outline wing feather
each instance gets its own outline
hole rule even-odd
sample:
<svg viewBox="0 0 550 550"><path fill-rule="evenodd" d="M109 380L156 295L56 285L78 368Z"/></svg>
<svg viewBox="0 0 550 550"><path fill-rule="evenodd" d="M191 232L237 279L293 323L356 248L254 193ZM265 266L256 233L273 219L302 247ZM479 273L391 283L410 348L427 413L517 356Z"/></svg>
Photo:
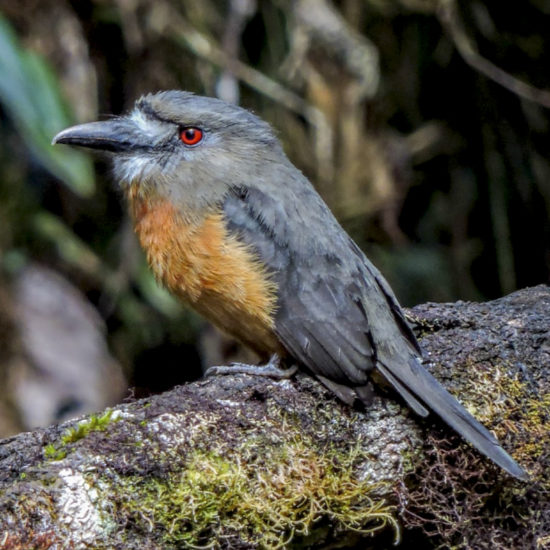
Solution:
<svg viewBox="0 0 550 550"><path fill-rule="evenodd" d="M299 247L292 246L286 225L272 226L278 216L288 219L288 213L284 211L284 206L255 190L248 190L227 196L224 209L229 229L243 241L253 248L267 267L279 288L278 307L275 322L275 331L282 343L292 355L314 373L352 385L361 385L367 383L367 373L375 366L375 354L369 334L368 322L362 310L360 300L353 294L355 286L345 286L345 280L352 281L361 273L348 273L343 278L342 263L338 257L319 249L310 254L307 245L302 254ZM265 218L265 211L271 212L269 220ZM351 265L346 261L346 270Z"/></svg>

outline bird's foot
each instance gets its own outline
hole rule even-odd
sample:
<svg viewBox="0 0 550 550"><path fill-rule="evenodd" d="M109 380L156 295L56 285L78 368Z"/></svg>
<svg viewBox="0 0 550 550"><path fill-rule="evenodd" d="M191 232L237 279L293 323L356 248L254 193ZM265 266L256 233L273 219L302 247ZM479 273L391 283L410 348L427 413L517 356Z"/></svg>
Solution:
<svg viewBox="0 0 550 550"><path fill-rule="evenodd" d="M275 353L265 365L253 365L241 363L232 363L228 366L211 366L205 373L205 377L220 375L235 374L245 374L268 377L279 380L291 378L299 368L295 365L285 369L280 366L281 358Z"/></svg>

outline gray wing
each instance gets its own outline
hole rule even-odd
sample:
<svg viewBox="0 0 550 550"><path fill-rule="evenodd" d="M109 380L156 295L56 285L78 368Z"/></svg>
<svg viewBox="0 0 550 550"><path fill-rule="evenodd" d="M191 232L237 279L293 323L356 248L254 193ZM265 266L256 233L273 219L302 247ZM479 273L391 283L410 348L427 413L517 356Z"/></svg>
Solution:
<svg viewBox="0 0 550 550"><path fill-rule="evenodd" d="M415 374L420 352L417 342L391 290L380 274L341 227L323 201L306 180L298 180L299 190L291 187L296 180L290 179L290 186L278 189L273 193L277 198L257 188L234 189L226 198L224 212L229 230L253 249L268 268L279 289L275 328L278 339L291 355L329 386L346 402L352 402L355 396L362 399L370 372L376 367L418 415L426 416L428 411L422 403L431 390L416 386L412 391L408 383L422 379ZM344 387L357 388L355 393Z"/></svg>
<svg viewBox="0 0 550 550"><path fill-rule="evenodd" d="M279 289L275 331L285 348L311 371L337 382L355 386L366 384L369 372L376 364L376 348L373 341L363 297L366 285L377 285L374 279L366 281L363 264L365 258L338 224L315 232L316 209L323 208L318 214L325 224L333 222L333 217L315 193L308 197L309 208L306 216L302 216L295 203L278 201L260 190L248 188L231 193L225 201L224 212L230 231L254 249L269 270ZM331 240L324 243L325 236L330 234Z"/></svg>

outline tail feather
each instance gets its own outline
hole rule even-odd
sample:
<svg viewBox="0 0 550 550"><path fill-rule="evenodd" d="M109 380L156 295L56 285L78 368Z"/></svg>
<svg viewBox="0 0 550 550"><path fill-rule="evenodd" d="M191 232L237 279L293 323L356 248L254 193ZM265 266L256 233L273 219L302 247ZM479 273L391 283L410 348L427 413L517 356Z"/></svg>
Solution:
<svg viewBox="0 0 550 550"><path fill-rule="evenodd" d="M378 366L378 370L382 373L384 377L398 392L414 412L420 416L424 417L428 416L429 412L415 396L394 376L390 370L380 363Z"/></svg>
<svg viewBox="0 0 550 550"><path fill-rule="evenodd" d="M419 362L416 358L411 358L406 366L400 364L398 370L380 362L376 367L380 372L394 387L414 410L421 415L425 405L439 416L450 426L482 453L514 477L524 480L528 479L528 475L501 446L495 437L464 408Z"/></svg>

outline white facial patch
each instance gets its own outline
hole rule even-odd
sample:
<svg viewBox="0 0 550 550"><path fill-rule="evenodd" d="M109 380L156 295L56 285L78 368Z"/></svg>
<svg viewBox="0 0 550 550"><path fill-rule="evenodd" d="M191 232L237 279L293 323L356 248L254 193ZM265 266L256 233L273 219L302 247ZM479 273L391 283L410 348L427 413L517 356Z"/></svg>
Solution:
<svg viewBox="0 0 550 550"><path fill-rule="evenodd" d="M144 150L139 150L137 154L132 152L124 153L117 155L114 159L114 171L116 179L124 186L132 185L136 183L143 184L157 180L160 174L157 153ZM137 133L141 134L142 141L153 147L171 139L176 130L176 126L156 119L145 114L139 109L135 109L129 116L130 120L135 124Z"/></svg>
<svg viewBox="0 0 550 550"><path fill-rule="evenodd" d="M136 182L142 182L147 179L155 167L153 161L148 155L144 156L132 155L119 155L114 160L114 170L116 179L123 185L130 185Z"/></svg>
<svg viewBox="0 0 550 550"><path fill-rule="evenodd" d="M149 117L143 113L140 109L134 109L129 118L134 122L139 129L151 144L154 145L159 141L167 138L169 134L175 130L175 126L173 127L165 122Z"/></svg>

